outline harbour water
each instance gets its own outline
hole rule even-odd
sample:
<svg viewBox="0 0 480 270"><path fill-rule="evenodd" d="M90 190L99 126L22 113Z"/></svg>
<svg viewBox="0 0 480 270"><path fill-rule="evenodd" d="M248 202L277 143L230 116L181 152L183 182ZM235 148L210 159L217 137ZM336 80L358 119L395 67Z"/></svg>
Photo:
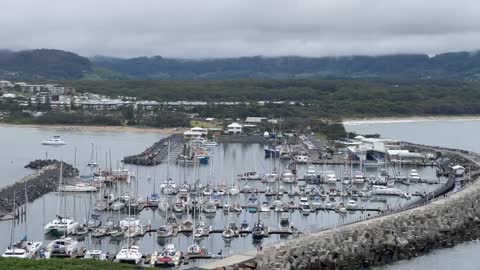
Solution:
<svg viewBox="0 0 480 270"><path fill-rule="evenodd" d="M19 127L0 127L0 141L3 176L0 182L2 186L7 185L32 172L22 167L31 160L44 157L48 151L48 158L62 159L71 164L75 162L83 175L92 173L86 164L91 161L93 144L93 158L101 165L111 163L105 161L107 152L111 152L113 168L123 165L119 162L123 156L139 153L163 136L153 133L84 132L76 130L59 130ZM160 194L159 185L169 176L179 184L186 182L193 183L197 178L203 184L232 184L245 185L245 181L238 181L236 175L248 171L256 171L261 174L270 171L275 167L281 172L286 166L285 162L264 159L263 146L259 144L222 144L212 149L210 163L199 168L178 166L173 161L169 167L166 163L153 167L125 166L137 175L137 180L129 184L121 184L111 191L119 195L125 192L137 193L146 197L155 191ZM57 193L49 193L29 204L27 216L28 220L27 232L29 239L42 240L46 245L51 238L43 233L44 224L52 220L57 212L58 198ZM332 211L319 211L306 216L296 211L289 214L292 225L304 232L313 231L326 226L335 226L368 215L376 215L376 212L350 212L344 216ZM273 229L279 229L280 214L272 211L258 214L249 213L245 210L240 214L225 215L219 210L213 217L199 216L215 229L222 229L230 222L235 222L238 226L245 219L251 225L260 218L265 224ZM227 242L223 240L221 234L212 234L200 243L214 254L220 252L224 255L255 249L251 236L237 238ZM96 198L96 194L67 194L68 215L79 222L84 223ZM89 249L101 249L115 255L125 243L124 239L118 242L108 238L96 239L88 237L81 243ZM135 240L145 254L162 249L165 242L159 241L153 232ZM166 222L165 213L158 210L146 209L137 216L146 224L150 224L155 229ZM387 202L360 202L360 206L371 208L395 208L408 203L406 199L398 197L387 197ZM180 235L168 241L175 244L176 248L184 252L193 241L193 236ZM438 185L419 184L407 186L397 186L408 193L432 191ZM54 135L61 135L68 145L59 147L55 146L43 146L39 143ZM316 172L334 170L339 179L348 166L338 166L316 165ZM417 167L419 174L425 179L436 179L434 167ZM271 235L263 240L262 246L288 239L292 236ZM247 195L241 195L221 198L223 201L238 202L243 205L247 205ZM24 224L18 224L14 230L13 240L21 239L25 233ZM102 213L102 219L112 216L117 220L127 217L125 213ZM11 232L12 222L0 222L0 231ZM379 168L365 168L365 175L379 175ZM248 181L249 186L263 190L265 185L257 181ZM0 248L6 248L11 238L0 238ZM403 175L407 175L412 167L396 168ZM328 189L341 189L341 183L324 187ZM290 198L286 195L281 199L286 202L293 199L298 205L298 198ZM306 166L298 166L299 176L303 176ZM176 217L179 222L191 216L184 214ZM261 194L258 200L263 201L273 200ZM336 198L336 204L340 203L342 199ZM206 263L203 261L192 264ZM75 147L77 154L75 160ZM361 190L361 185L356 189Z"/></svg>
<svg viewBox="0 0 480 270"><path fill-rule="evenodd" d="M362 134L380 134L384 137L398 139L418 143L432 145L436 145L469 150L480 152L480 145L478 142L478 135L480 132L480 120L449 119L451 120L408 121L382 122L356 121L345 124L346 130ZM480 252L480 242L474 240L473 242L461 244L452 248L446 249L436 250L427 255L406 261L399 261L392 264L377 268L379 269L392 270L427 269L436 270L448 270L453 269L472 270L477 269L480 262L478 255Z"/></svg>

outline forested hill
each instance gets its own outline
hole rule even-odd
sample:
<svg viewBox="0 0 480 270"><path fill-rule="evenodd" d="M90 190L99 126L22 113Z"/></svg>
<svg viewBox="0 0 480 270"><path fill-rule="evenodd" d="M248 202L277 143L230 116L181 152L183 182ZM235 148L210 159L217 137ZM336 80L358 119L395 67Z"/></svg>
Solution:
<svg viewBox="0 0 480 270"><path fill-rule="evenodd" d="M40 49L36 50L28 50L16 52L5 50L0 50L0 80L2 77L9 78L25 78L29 79L33 78L44 79L80 79L86 74L92 72L92 64L89 59L70 52L58 50L44 49Z"/></svg>
<svg viewBox="0 0 480 270"><path fill-rule="evenodd" d="M298 57L249 57L216 59L194 60L164 58L159 56L153 57L143 57L128 59L119 59L103 57L97 57L91 60L97 65L125 74L131 77L142 78L196 79L269 78L322 78L331 77L348 78L371 77L407 77L411 78L446 77L458 79L480 79L480 54L474 53L460 52L458 53L448 53L430 57L426 55L394 55L373 57L365 56L339 57L308 58Z"/></svg>
<svg viewBox="0 0 480 270"><path fill-rule="evenodd" d="M105 57L96 57L89 59L67 51L41 49L15 52L7 50L0 50L0 79L106 79L227 79L250 78L350 78L403 77L411 79L436 78L443 78L474 80L480 80L480 54L463 52L441 54L433 57L421 54L377 56L325 57L316 58L296 57L249 57L195 60L166 58L159 56L124 59Z"/></svg>

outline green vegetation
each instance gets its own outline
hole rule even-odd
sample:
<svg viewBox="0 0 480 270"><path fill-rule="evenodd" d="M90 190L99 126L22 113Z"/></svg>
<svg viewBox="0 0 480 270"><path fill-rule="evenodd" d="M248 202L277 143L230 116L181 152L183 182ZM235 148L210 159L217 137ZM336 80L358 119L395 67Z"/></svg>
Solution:
<svg viewBox="0 0 480 270"><path fill-rule="evenodd" d="M277 80L263 80L246 79L242 80L204 81L131 80L121 81L70 81L67 85L72 85L79 91L87 91L114 96L123 95L161 101L200 100L209 102L216 101L238 101L251 102L250 106L231 106L221 105L201 106L189 110L189 112L198 113L202 116L220 118L238 118L242 119L248 116L287 117L313 117L340 118L345 117L439 115L457 115L480 114L480 83L455 81L413 81L379 80L313 80L299 79ZM295 102L295 105L281 104L267 104L263 106L258 105L256 101L276 101Z"/></svg>
<svg viewBox="0 0 480 270"><path fill-rule="evenodd" d="M60 270L58 269L67 270L124 270L143 269L137 266L108 262L104 262L88 260L83 260L59 259L39 260L17 259L0 259L0 270Z"/></svg>

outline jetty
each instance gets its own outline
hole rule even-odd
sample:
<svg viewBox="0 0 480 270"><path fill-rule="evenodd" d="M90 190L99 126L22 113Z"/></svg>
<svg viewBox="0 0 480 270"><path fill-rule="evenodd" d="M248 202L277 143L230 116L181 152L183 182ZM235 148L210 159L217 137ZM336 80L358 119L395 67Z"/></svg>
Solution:
<svg viewBox="0 0 480 270"><path fill-rule="evenodd" d="M173 134L173 135L163 138L156 142L151 146L146 149L141 153L136 155L128 156L124 157L122 161L123 163L128 164L146 166L153 166L157 164L161 164L168 156L168 144L170 144L171 153L177 152L182 147L185 142L182 134Z"/></svg>
<svg viewBox="0 0 480 270"><path fill-rule="evenodd" d="M0 191L0 219L6 219L19 218L26 213L19 207L25 204L25 198L24 194L26 189L28 200L30 202L52 191L56 191L58 188L58 184L60 173L60 161L56 160L35 160L26 165L25 167L35 169L35 172L17 181L13 184L2 188ZM70 178L78 174L78 170L71 165L63 162L63 177ZM15 199L15 205L20 208L13 213L14 197L14 193L16 194Z"/></svg>

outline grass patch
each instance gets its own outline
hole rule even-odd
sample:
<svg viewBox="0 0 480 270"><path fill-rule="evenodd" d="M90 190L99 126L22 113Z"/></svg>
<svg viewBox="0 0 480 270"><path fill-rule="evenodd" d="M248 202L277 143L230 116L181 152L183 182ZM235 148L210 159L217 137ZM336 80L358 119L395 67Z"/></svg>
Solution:
<svg viewBox="0 0 480 270"><path fill-rule="evenodd" d="M3 257L0 261L0 270L14 270L18 269L27 270L60 270L58 269L67 270L98 270L102 269L109 270L123 270L144 269L141 267L117 263L109 262L103 262L90 260L76 259L48 259L50 260L42 259L38 260L22 259L4 259Z"/></svg>
<svg viewBox="0 0 480 270"><path fill-rule="evenodd" d="M199 120L191 120L191 126L194 127L211 128L221 128L221 126L214 122L203 121Z"/></svg>

